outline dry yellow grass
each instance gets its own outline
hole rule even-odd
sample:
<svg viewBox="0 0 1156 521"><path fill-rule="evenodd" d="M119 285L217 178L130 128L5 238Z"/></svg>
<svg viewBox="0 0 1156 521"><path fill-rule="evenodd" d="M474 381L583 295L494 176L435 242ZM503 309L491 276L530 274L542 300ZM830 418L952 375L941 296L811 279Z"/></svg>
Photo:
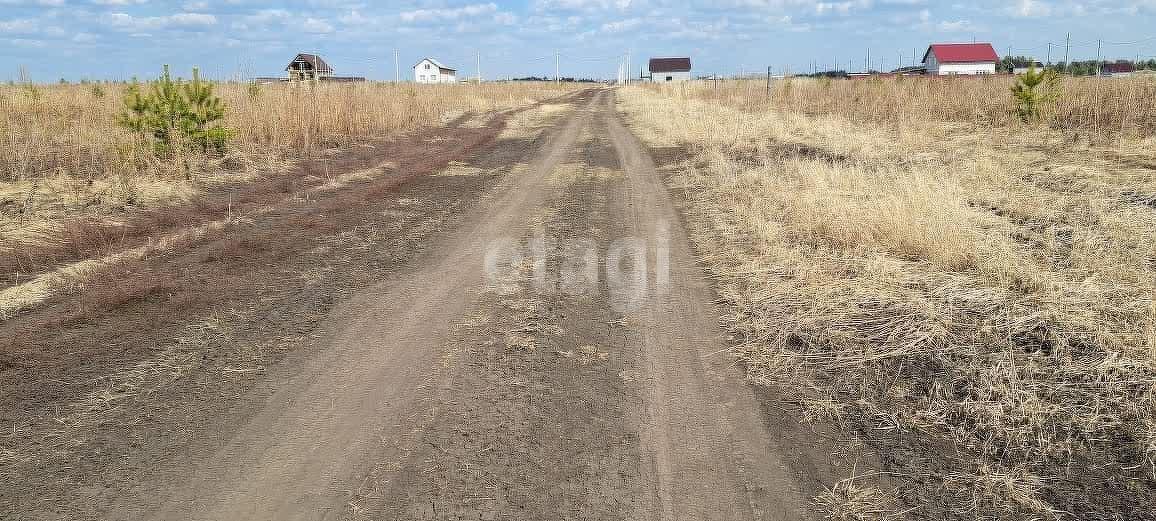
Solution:
<svg viewBox="0 0 1156 521"><path fill-rule="evenodd" d="M570 87L544 83L425 86L409 84L371 83L349 84L282 84L259 85L254 93L248 84L216 84L216 92L228 107L224 123L235 135L233 147L243 152L275 150L304 153L425 126L438 126L459 115L511 108L563 92ZM39 86L0 86L0 142L5 144L0 162L0 181L28 180L60 173L83 178L100 177L126 169L135 174L152 166L157 174L167 172L164 164L142 165L139 146L128 131L115 124L115 116L124 109L122 101L126 85L99 85Z"/></svg>
<svg viewBox="0 0 1156 521"><path fill-rule="evenodd" d="M795 78L785 81L775 81L770 98L766 96L765 83L756 81L724 82L709 88L691 87L697 97L748 110L761 110L770 106L781 111L817 115L837 115L854 121L869 122L893 128L925 121L954 122L982 128L1015 124L1017 119L1009 89L1014 81L1010 75L978 77L906 77L836 80ZM1045 124L1102 138L1116 134L1151 135L1156 132L1156 77L1142 77L1131 79L1104 79L1078 77L1064 79L1059 97L1054 104L1044 107L1042 116Z"/></svg>
<svg viewBox="0 0 1156 521"><path fill-rule="evenodd" d="M909 79L891 84L796 85L790 103L768 107L761 86L738 84L721 96L707 85L624 89L619 100L637 133L652 146L685 148L689 159L671 169L670 184L685 197L692 236L731 310L726 322L741 342L736 348L755 381L775 386L803 405L805 419L839 421L853 431L866 432L916 493L905 497L912 517L1057 518L1065 515L1133 517L1156 497L1156 303L1156 153L1140 125L1102 138L1106 144L1077 144L1069 132L1022 126L1006 115L1000 124L969 124L951 113L916 116L882 107L919 107L950 99L920 100ZM876 89L867 101L836 106L798 96L824 96L823 89ZM1128 100L1144 110L1131 121L1153 121L1150 100ZM1121 94L1151 87L1139 83L1105 87ZM937 83L955 89L998 81Z"/></svg>
<svg viewBox="0 0 1156 521"><path fill-rule="evenodd" d="M255 91L248 84L219 84L215 90L228 107L224 123L235 136L225 157L192 156L179 158L157 158L127 130L116 125L116 115L123 110L124 85L0 86L0 218L28 220L33 213L57 214L97 204L151 206L188 196L188 186L181 184L190 170L200 183L245 181L248 174L277 170L296 158L314 156L336 147L424 127L440 126L459 116L484 113L521 106L566 92L573 86L538 83L425 86L406 84L363 83L359 84L274 84L258 86Z"/></svg>

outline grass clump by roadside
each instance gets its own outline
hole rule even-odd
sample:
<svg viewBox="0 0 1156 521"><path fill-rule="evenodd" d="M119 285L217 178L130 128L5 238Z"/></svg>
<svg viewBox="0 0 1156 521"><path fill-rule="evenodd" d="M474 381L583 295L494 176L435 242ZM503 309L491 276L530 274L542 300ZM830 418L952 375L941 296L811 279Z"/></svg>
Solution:
<svg viewBox="0 0 1156 521"><path fill-rule="evenodd" d="M803 418L837 424L877 449L882 467L908 492L897 496L892 514L916 518L1004 519L1127 518L1149 515L1156 493L1156 207L1147 202L1156 189L1156 152L1145 150L1145 135L1116 133L1108 146L1073 145L1068 136L1041 126L1023 125L1008 101L1006 123L977 129L954 120L870 123L860 111L811 113L766 105L765 91L721 96L707 85L621 90L620 103L637 133L654 148L678 147L686 160L669 168L671 186L683 196L692 237L730 310L725 323L739 341L736 349L754 381L774 387L801 406ZM816 500L847 519L847 501L892 494L865 481L833 485ZM884 97L904 95L906 83ZM806 95L796 84L790 96Z"/></svg>

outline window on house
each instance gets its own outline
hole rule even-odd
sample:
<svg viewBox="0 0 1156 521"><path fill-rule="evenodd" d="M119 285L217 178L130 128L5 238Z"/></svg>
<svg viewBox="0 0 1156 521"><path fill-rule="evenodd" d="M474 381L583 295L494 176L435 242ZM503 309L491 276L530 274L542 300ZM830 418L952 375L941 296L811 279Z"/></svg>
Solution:
<svg viewBox="0 0 1156 521"><path fill-rule="evenodd" d="M430 64L426 63L424 67L427 71L428 70L431 68Z"/></svg>
<svg viewBox="0 0 1156 521"><path fill-rule="evenodd" d="M664 81L670 82L674 79L673 78L672 76L666 76L666 80Z"/></svg>

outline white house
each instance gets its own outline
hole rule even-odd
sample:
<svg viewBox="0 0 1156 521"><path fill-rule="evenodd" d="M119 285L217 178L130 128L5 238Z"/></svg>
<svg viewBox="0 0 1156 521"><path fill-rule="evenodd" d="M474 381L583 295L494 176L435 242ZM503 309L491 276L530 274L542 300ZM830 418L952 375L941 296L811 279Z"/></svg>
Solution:
<svg viewBox="0 0 1156 521"><path fill-rule="evenodd" d="M1039 62L1034 62L1030 65L1022 66L1017 66L1013 67L1013 74L1018 75L1024 74L1033 68L1038 72L1045 70L1045 65Z"/></svg>
<svg viewBox="0 0 1156 521"><path fill-rule="evenodd" d="M651 58L649 61L649 75L650 81L661 83L685 81L690 80L692 67L690 58L684 57L668 57L666 58Z"/></svg>
<svg viewBox="0 0 1156 521"><path fill-rule="evenodd" d="M431 58L426 58L414 65L414 81L418 83L457 83L456 70L448 67Z"/></svg>
<svg viewBox="0 0 1156 521"><path fill-rule="evenodd" d="M928 75L968 75L995 74L999 57L990 43L965 43L961 44L931 44L922 59Z"/></svg>

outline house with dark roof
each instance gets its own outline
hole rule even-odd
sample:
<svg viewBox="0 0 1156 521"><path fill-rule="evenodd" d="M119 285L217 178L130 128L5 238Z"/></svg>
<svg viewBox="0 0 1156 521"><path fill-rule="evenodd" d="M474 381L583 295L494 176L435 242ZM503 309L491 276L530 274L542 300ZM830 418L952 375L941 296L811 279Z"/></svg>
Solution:
<svg viewBox="0 0 1156 521"><path fill-rule="evenodd" d="M971 75L996 74L996 65L999 60L998 55L990 43L949 43L930 45L922 59L928 75Z"/></svg>
<svg viewBox="0 0 1156 521"><path fill-rule="evenodd" d="M661 57L649 59L649 78L651 82L664 83L686 81L691 79L691 75L692 67L690 58L686 57Z"/></svg>
<svg viewBox="0 0 1156 521"><path fill-rule="evenodd" d="M333 76L333 70L321 57L312 54L300 53L294 58L285 69L288 73L288 77L290 81L321 81L329 79Z"/></svg>
<svg viewBox="0 0 1156 521"><path fill-rule="evenodd" d="M1100 75L1108 77L1129 77L1135 72L1135 68L1131 62L1123 61L1112 63L1103 63L1100 68Z"/></svg>

